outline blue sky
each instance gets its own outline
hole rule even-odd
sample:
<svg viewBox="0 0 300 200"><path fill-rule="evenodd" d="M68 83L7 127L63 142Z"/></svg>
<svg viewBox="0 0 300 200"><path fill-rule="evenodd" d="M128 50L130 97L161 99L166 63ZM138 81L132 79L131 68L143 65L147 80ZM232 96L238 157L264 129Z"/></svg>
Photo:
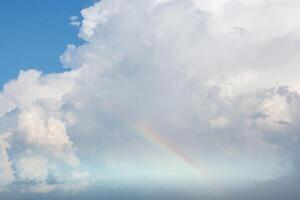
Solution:
<svg viewBox="0 0 300 200"><path fill-rule="evenodd" d="M78 28L69 25L69 17L75 15L80 16L80 10L91 5L94 0L74 0L70 1L66 0L63 1L59 0L31 0L27 1L19 0L2 0L0 3L1 12L0 13L0 67L1 71L0 76L0 84L1 86L9 80L16 77L20 70L23 69L33 68L41 70L46 73L51 72L55 72L63 70L59 61L59 57L64 51L68 43L76 44L80 44L80 41L77 36Z"/></svg>

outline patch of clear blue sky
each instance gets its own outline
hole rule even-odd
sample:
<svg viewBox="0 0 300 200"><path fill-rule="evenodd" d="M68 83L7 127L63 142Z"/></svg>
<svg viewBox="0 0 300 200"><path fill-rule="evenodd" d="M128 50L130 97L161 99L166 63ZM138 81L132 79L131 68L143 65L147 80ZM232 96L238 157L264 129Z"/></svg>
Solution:
<svg viewBox="0 0 300 200"><path fill-rule="evenodd" d="M24 70L32 68L40 70L46 73L64 71L59 61L59 57L64 51L67 44L73 44L77 45L83 42L77 36L78 28L69 25L69 16L80 16L81 9L89 6L96 0L0 0L0 88L9 80L16 77L20 70Z"/></svg>

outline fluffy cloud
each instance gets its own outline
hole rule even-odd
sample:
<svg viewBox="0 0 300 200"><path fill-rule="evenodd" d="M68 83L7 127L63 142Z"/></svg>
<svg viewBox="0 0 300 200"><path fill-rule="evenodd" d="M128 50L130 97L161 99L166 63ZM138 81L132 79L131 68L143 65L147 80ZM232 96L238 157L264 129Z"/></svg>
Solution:
<svg viewBox="0 0 300 200"><path fill-rule="evenodd" d="M21 72L18 78L7 83L0 95L1 132L10 132L10 146L6 135L1 135L0 151L3 158L0 166L6 180L2 184L37 192L48 191L59 188L76 189L86 186L95 179L100 182L112 178L142 180L152 177L160 181L162 177L182 179L193 177L188 167L175 155L165 150L174 146L182 151L200 168L204 168L209 177L223 186L249 184L259 181L268 181L293 172L296 167L293 163L296 156L293 149L298 143L300 92L299 85L299 27L297 22L299 2L291 0L283 2L278 0L250 1L246 0L234 1L225 0L205 1L184 0L144 1L103 0L82 11L83 20L78 36L87 42L80 46L69 45L60 59L65 67L71 69L63 73L46 74L33 70ZM142 124L170 143L166 148L161 143L153 144L135 128L137 124Z"/></svg>
<svg viewBox="0 0 300 200"><path fill-rule="evenodd" d="M6 150L10 147L10 158L14 167L16 175L16 181L23 185L27 182L33 183L30 190L47 191L55 188L56 182L65 181L66 178L62 173L68 174L65 171L68 167L79 172L79 161L76 155L76 150L67 133L67 125L71 123L71 118L69 113L62 111L63 96L72 89L72 79L69 74L54 74L42 76L41 72L33 70L25 72L21 72L17 80L11 81L5 85L2 94L4 103L11 106L4 107L1 111L3 115L2 119L3 123L1 128L9 130L11 133L10 139L12 143L9 147L3 142L3 154L7 156ZM54 178L54 181L49 180Z"/></svg>
<svg viewBox="0 0 300 200"><path fill-rule="evenodd" d="M0 173L1 177L0 186L1 186L0 191L1 191L5 190L7 185L14 181L15 177L14 178L13 172L12 165L9 159L7 152L8 148L10 147L8 139L9 139L10 135L9 133L4 133L6 134L2 134L0 138Z"/></svg>

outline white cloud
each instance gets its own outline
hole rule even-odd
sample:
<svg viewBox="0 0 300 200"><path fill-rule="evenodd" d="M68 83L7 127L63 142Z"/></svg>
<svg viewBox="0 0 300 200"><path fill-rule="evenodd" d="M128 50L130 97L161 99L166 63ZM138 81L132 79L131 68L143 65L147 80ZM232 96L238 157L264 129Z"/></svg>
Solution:
<svg viewBox="0 0 300 200"><path fill-rule="evenodd" d="M0 179L0 192L7 189L6 186L11 183L15 180L14 174L13 173L12 164L9 158L7 151L10 146L8 141L11 135L12 134L6 133L1 135L0 136Z"/></svg>
<svg viewBox="0 0 300 200"><path fill-rule="evenodd" d="M82 10L81 13L83 17L82 26L80 31L79 36L84 39L87 40L94 34L94 32L99 25L103 25L104 24L108 21L109 17L113 15L118 12L120 4L124 1L122 0L117 0L113 1L105 1L98 3L95 4L95 5L88 8Z"/></svg>
<svg viewBox="0 0 300 200"><path fill-rule="evenodd" d="M30 158L22 158L18 161L17 165L17 169L19 177L23 180L30 181L44 181L47 179L48 173L47 166L47 162L45 159L37 157L32 157Z"/></svg>
<svg viewBox="0 0 300 200"><path fill-rule="evenodd" d="M71 25L76 27L80 27L81 23L78 16L72 16L69 18L70 24Z"/></svg>

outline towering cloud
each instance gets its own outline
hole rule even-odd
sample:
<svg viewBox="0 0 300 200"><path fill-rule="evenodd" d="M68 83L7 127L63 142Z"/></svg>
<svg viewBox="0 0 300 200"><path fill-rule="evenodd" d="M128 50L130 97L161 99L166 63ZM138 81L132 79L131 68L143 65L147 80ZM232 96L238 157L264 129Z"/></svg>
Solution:
<svg viewBox="0 0 300 200"><path fill-rule="evenodd" d="M199 186L204 188L218 185L218 190L227 191L258 182L271 181L279 177L294 173L298 154L294 149L299 143L300 82L299 77L299 24L295 20L299 18L300 2L292 0L241 0L237 1L223 0L206 1L198 0L130 0L103 0L81 11L83 18L78 36L86 42L80 46L69 45L60 59L67 71L53 74L43 74L35 70L20 72L18 78L7 83L0 95L0 165L1 187L24 191L45 192L56 189L75 190L88 186L107 183L117 178L118 182L142 183L152 180L172 186L180 182L197 179Z"/></svg>

